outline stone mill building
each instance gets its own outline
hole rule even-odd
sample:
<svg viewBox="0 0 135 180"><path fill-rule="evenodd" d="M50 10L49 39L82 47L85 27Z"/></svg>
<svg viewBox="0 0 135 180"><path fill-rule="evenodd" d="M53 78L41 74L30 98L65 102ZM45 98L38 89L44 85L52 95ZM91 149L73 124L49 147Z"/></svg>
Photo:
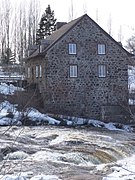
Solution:
<svg viewBox="0 0 135 180"><path fill-rule="evenodd" d="M40 46L33 45L28 51L29 56L25 60L27 79L28 84L36 83L43 99L45 112L49 113L80 117L101 119L105 121L113 119L115 120L125 116L124 114L123 107L127 105L128 101L128 63L132 55L123 48L121 44L117 42L86 14L68 23L58 23L59 27L56 31L41 42Z"/></svg>

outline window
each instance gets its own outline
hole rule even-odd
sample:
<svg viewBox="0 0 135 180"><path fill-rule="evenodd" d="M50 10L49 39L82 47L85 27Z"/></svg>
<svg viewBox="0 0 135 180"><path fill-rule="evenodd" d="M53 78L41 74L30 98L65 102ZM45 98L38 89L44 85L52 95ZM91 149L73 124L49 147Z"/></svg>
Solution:
<svg viewBox="0 0 135 180"><path fill-rule="evenodd" d="M30 67L28 67L27 72L27 77L30 78Z"/></svg>
<svg viewBox="0 0 135 180"><path fill-rule="evenodd" d="M76 44L69 44L69 54L76 54Z"/></svg>
<svg viewBox="0 0 135 180"><path fill-rule="evenodd" d="M98 68L98 76L101 77L106 77L106 65L99 65Z"/></svg>
<svg viewBox="0 0 135 180"><path fill-rule="evenodd" d="M77 69L77 65L70 65L70 77L77 77L78 75Z"/></svg>
<svg viewBox="0 0 135 180"><path fill-rule="evenodd" d="M39 69L39 77L42 77L42 66L40 64Z"/></svg>
<svg viewBox="0 0 135 180"><path fill-rule="evenodd" d="M98 54L105 54L106 52L105 44L98 44Z"/></svg>
<svg viewBox="0 0 135 180"><path fill-rule="evenodd" d="M39 52L40 54L43 50L43 45L39 45Z"/></svg>
<svg viewBox="0 0 135 180"><path fill-rule="evenodd" d="M38 78L38 66L36 66L36 78Z"/></svg>
<svg viewBox="0 0 135 180"><path fill-rule="evenodd" d="M28 58L30 55L30 50L28 50Z"/></svg>

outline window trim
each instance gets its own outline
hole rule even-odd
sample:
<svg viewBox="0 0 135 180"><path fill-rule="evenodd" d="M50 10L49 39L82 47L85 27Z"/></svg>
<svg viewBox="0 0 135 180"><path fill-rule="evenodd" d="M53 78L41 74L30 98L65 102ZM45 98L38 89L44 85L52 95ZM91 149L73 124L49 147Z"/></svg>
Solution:
<svg viewBox="0 0 135 180"><path fill-rule="evenodd" d="M72 78L77 78L78 76L78 65L74 64L71 64L69 67L69 77ZM72 69L71 70L71 68L72 68Z"/></svg>
<svg viewBox="0 0 135 180"><path fill-rule="evenodd" d="M97 47L97 54L100 55L105 55L106 53L106 45L102 43L100 44L98 44Z"/></svg>
<svg viewBox="0 0 135 180"><path fill-rule="evenodd" d="M36 65L35 70L36 71L35 74L36 74L36 78L38 78L39 73L38 75L39 68L38 70L38 65Z"/></svg>
<svg viewBox="0 0 135 180"><path fill-rule="evenodd" d="M107 76L107 66L105 64L102 64L98 65L98 77L101 78L106 78Z"/></svg>
<svg viewBox="0 0 135 180"><path fill-rule="evenodd" d="M27 69L27 77L30 78L31 70L29 66Z"/></svg>
<svg viewBox="0 0 135 180"><path fill-rule="evenodd" d="M77 44L75 43L69 43L68 46L68 53L71 55L76 55L77 53Z"/></svg>
<svg viewBox="0 0 135 180"><path fill-rule="evenodd" d="M42 66L40 64L39 69L39 77L42 78Z"/></svg>
<svg viewBox="0 0 135 180"><path fill-rule="evenodd" d="M43 45L41 43L39 46L39 53L42 53L43 49Z"/></svg>

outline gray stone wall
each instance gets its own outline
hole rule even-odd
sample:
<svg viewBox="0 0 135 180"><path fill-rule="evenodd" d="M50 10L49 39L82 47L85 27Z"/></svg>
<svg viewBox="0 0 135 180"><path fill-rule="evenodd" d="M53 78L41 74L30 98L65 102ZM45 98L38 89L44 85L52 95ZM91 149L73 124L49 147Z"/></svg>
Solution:
<svg viewBox="0 0 135 180"><path fill-rule="evenodd" d="M40 87L42 96L44 99L44 107L46 112L61 114L72 116L77 116L95 118L101 118L101 107L105 105L119 105L119 103L127 102L128 100L128 57L126 52L111 38L101 29L97 26L86 15L79 23L56 43L47 53L46 58L42 61L43 69L44 73L42 77L42 83L34 79L35 82L39 82ZM69 65L77 65L78 69L78 78L69 78ZM102 65L100 64L106 65L107 71L107 76L104 78L98 78L98 65ZM77 43L77 55L69 55L68 50L68 43ZM106 55L97 55L97 44L106 44ZM41 63L37 60L31 63L31 66L33 66L37 63Z"/></svg>

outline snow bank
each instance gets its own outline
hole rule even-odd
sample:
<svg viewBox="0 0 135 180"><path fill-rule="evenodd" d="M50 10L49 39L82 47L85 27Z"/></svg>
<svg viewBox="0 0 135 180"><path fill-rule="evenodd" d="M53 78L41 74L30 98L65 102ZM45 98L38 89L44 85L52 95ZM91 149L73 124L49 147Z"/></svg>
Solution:
<svg viewBox="0 0 135 180"><path fill-rule="evenodd" d="M57 125L61 122L57 120L48 116L45 114L40 113L37 109L32 108L28 108L26 111L25 115L30 119L32 120L30 121L38 121L36 122L40 124L42 122L48 122L48 124L53 125Z"/></svg>
<svg viewBox="0 0 135 180"><path fill-rule="evenodd" d="M17 105L16 104L14 105L8 102L9 101L5 101L1 103L0 104L0 125L21 125L22 123L22 115L26 116L28 118L32 121L36 123L38 124L36 125L40 125L42 123L47 122L47 124L53 125L57 125L61 122L57 120L48 116L45 114L40 113L39 111L33 108L30 108L28 109L24 112L23 113L18 111L17 109Z"/></svg>
<svg viewBox="0 0 135 180"><path fill-rule="evenodd" d="M105 123L101 121L97 120L86 119L73 117L67 117L70 119L63 119L66 121L67 125L89 125L95 127L101 128L105 128L109 130L117 130L131 132L132 130L132 128L128 125L124 125L119 123L115 123L109 122L111 123Z"/></svg>
<svg viewBox="0 0 135 180"><path fill-rule="evenodd" d="M56 120L56 119L49 116L40 112L36 109L32 108L28 108L25 112L19 112L17 109L18 104L12 104L7 101L3 101L5 102L0 103L0 125L19 125L23 124L23 119L27 121L28 122L27 125L41 125L45 124L54 125L59 125L61 124L61 120ZM105 123L101 121L97 120L92 120L80 118L72 117L69 118L71 119L64 119L63 117L62 121L63 121L65 125L70 126L75 126L86 125L101 128L105 128L111 130L116 130L132 132L132 128L130 126L116 123Z"/></svg>
<svg viewBox="0 0 135 180"><path fill-rule="evenodd" d="M0 125L10 125L15 123L17 123L15 122L20 123L16 121L20 120L19 119L19 112L17 110L17 105L14 105L8 102L9 101L5 101L1 103L0 104Z"/></svg>
<svg viewBox="0 0 135 180"><path fill-rule="evenodd" d="M119 128L117 123L103 123L102 121L87 119L72 117L64 118L60 118L63 120L57 120L54 118L48 116L48 115L40 113L39 111L33 108L29 108L24 112L20 112L17 110L17 106L19 105L14 105L8 102L9 101L5 101L1 103L0 104L0 125L20 125L24 123L25 122L28 122L27 125L40 125L44 124L57 125L77 126L83 125L87 125L101 128L105 128L111 130L120 130L131 131L132 129L128 126L121 125ZM23 89L18 87L16 87L13 85L12 84L8 85L5 83L1 83L0 86L0 92L1 94L10 95L14 94L15 91L23 91Z"/></svg>
<svg viewBox="0 0 135 180"><path fill-rule="evenodd" d="M6 95L12 95L16 92L14 91L24 91L24 89L22 88L17 87L13 85L12 84L8 85L5 83L1 83L0 86L0 93Z"/></svg>

